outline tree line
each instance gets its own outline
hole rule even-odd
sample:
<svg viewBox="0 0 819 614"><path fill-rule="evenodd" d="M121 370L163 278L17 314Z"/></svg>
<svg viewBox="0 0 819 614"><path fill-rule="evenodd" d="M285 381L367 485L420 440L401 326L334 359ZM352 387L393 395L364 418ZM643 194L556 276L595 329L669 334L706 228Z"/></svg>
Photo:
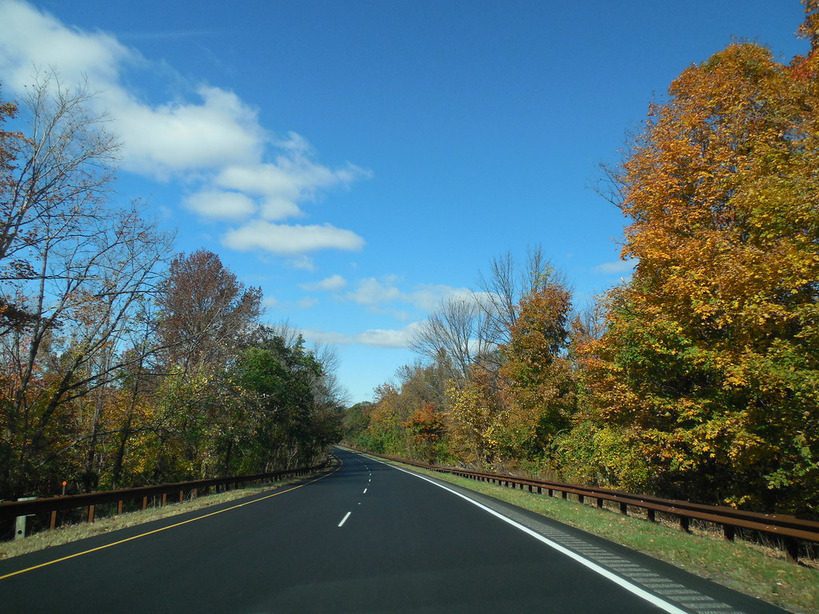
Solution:
<svg viewBox="0 0 819 614"><path fill-rule="evenodd" d="M652 104L643 129L620 168L610 170L611 200L629 220L621 255L637 263L631 278L606 293L584 314L573 310L571 291L537 249L521 268L508 256L495 259L474 298L447 301L420 329L413 346L426 360L400 369L396 381L377 388L375 402L356 405L345 413L345 439L368 449L445 463L511 467L565 480L753 509L819 516L819 101L819 2L808 0L802 33L812 44L809 53L782 65L760 44L734 44L684 71L670 86L666 102Z"/></svg>
<svg viewBox="0 0 819 614"><path fill-rule="evenodd" d="M106 132L103 117L92 114L85 89L65 89L54 75L41 75L25 100L0 105L0 499L59 494L65 481L70 492L233 474L268 471L312 463L339 437L341 405L332 352L307 349L303 340L286 326L271 327L261 324L261 289L245 287L214 253L203 250L172 256L172 240L140 216L137 203L121 207L110 192L119 144Z"/></svg>

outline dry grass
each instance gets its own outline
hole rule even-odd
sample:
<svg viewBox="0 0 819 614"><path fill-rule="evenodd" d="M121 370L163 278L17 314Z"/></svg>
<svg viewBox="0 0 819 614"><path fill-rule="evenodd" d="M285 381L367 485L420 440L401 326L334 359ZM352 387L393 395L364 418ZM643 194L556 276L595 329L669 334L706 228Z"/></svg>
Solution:
<svg viewBox="0 0 819 614"><path fill-rule="evenodd" d="M305 476L258 486L227 491L199 497L179 503L153 507L143 510L100 518L91 523L67 524L54 529L39 532L20 540L0 542L0 559L6 559L129 527L146 523L254 495L269 491L310 478L317 473Z"/></svg>

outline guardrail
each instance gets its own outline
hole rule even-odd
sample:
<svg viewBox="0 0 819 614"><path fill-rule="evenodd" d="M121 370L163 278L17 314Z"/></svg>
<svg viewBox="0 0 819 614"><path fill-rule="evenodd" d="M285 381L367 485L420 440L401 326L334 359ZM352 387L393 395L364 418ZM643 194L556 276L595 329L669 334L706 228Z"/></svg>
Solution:
<svg viewBox="0 0 819 614"><path fill-rule="evenodd" d="M370 455L438 472L451 474L469 479L522 489L552 496L556 493L561 493L562 498L567 499L573 494L580 503L593 498L598 508L603 508L606 501L618 504L621 514L628 514L629 507L645 510L647 521L655 522L657 512L676 517L682 530L689 533L690 520L697 520L721 527L724 539L734 541L738 529L750 531L779 539L789 561L798 562L800 544L819 545L819 522L781 514L767 514L740 510L724 506L707 505L681 500L667 499L646 495L636 495L612 489L590 487L543 480L537 480L516 476L466 470L458 468L437 466L401 458L356 450Z"/></svg>
<svg viewBox="0 0 819 614"><path fill-rule="evenodd" d="M242 485L275 481L289 477L298 477L327 468L331 462L328 458L323 463L309 467L304 467L252 475L223 477L96 492L19 501L8 501L0 502L0 526L4 526L18 517L32 515L48 515L48 528L53 529L57 527L60 513L82 509L84 521L94 522L97 507L104 504L116 504L116 514L122 514L127 504L143 510L158 499L159 506L167 505L171 496L171 501L181 502L188 498L192 499L207 493L211 489L215 489L219 492L237 488Z"/></svg>

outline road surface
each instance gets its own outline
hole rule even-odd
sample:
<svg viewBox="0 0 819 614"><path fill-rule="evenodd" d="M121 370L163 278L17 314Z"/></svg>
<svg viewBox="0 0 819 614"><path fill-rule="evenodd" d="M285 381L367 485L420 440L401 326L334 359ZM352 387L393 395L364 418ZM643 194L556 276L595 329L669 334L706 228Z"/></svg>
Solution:
<svg viewBox="0 0 819 614"><path fill-rule="evenodd" d="M773 612L777 609L605 541L482 496L440 485L363 456L337 449L342 465L334 473L302 484L0 562L0 610L4 612L444 612L627 612Z"/></svg>

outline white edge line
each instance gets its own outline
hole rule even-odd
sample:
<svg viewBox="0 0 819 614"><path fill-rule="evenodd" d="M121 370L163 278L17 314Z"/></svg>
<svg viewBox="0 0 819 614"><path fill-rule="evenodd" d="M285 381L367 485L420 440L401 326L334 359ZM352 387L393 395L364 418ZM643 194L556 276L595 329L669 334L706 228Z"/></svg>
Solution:
<svg viewBox="0 0 819 614"><path fill-rule="evenodd" d="M351 510L350 512L349 510L339 523L338 526L338 527L342 527L351 514Z"/></svg>
<svg viewBox="0 0 819 614"><path fill-rule="evenodd" d="M387 466L428 482L459 497L538 540L574 560L632 593L665 611L674 614L687 614L685 610L681 609L602 567L594 562L581 556L576 553L490 508L472 499L425 476L391 465L370 457L371 459Z"/></svg>

